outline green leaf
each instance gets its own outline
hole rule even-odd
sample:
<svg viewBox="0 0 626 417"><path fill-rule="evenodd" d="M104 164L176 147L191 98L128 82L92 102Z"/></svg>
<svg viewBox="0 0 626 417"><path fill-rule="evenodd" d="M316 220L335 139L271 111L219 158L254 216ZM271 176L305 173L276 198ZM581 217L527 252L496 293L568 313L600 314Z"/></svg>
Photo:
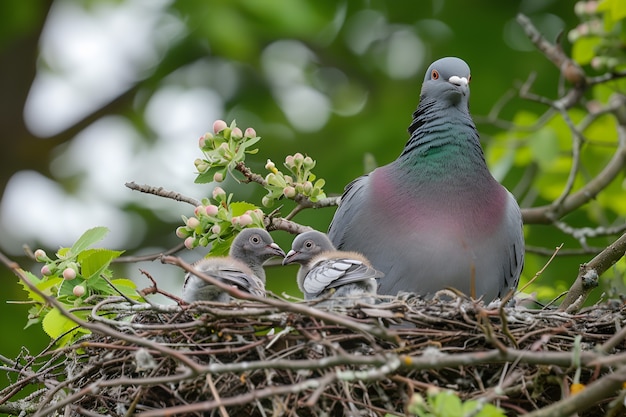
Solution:
<svg viewBox="0 0 626 417"><path fill-rule="evenodd" d="M76 322L62 315L59 310L55 309L51 309L46 315L43 319L42 324L44 330L51 338L55 339L67 332L73 329L77 326Z"/></svg>
<svg viewBox="0 0 626 417"><path fill-rule="evenodd" d="M234 202L230 204L231 211L233 216L239 216L250 210L256 210L258 207L250 203L246 202Z"/></svg>
<svg viewBox="0 0 626 417"><path fill-rule="evenodd" d="M462 403L459 397L454 394L455 393L449 391L445 391L440 393L435 396L430 398L434 411L437 416L444 417L457 417L462 416Z"/></svg>
<svg viewBox="0 0 626 417"><path fill-rule="evenodd" d="M78 278L76 278L72 280L63 280L63 282L62 282L58 293L58 297L60 297L65 296L63 297L73 296L73 288L77 285L81 285L84 281Z"/></svg>
<svg viewBox="0 0 626 417"><path fill-rule="evenodd" d="M229 236L231 237L218 241L213 241L208 256L226 256L228 253L233 240L234 240L234 236Z"/></svg>
<svg viewBox="0 0 626 417"><path fill-rule="evenodd" d="M101 240L105 237L109 230L105 227L96 227L86 231L74 244L70 249L70 253L74 256L86 249L97 242Z"/></svg>
<svg viewBox="0 0 626 417"><path fill-rule="evenodd" d="M213 182L214 175L220 171L225 177L226 173L226 169L222 166L216 166L209 169L203 173L198 174L194 182L194 183L198 184L202 184L209 183Z"/></svg>
<svg viewBox="0 0 626 417"><path fill-rule="evenodd" d="M17 283L22 286L23 290L27 293L29 299L39 302L44 302L43 298L38 295L38 294L34 292L20 279ZM38 287L42 280L30 272L22 270L20 271L25 274L28 278L31 283Z"/></svg>
<svg viewBox="0 0 626 417"><path fill-rule="evenodd" d="M121 293L125 296L132 299L137 300L142 300L143 298L138 293L136 289L136 284L132 280L128 279L120 278L122 279L116 279L111 281L112 285Z"/></svg>
<svg viewBox="0 0 626 417"><path fill-rule="evenodd" d="M115 259L121 255L124 251L117 251L105 249L91 249L83 251L79 254L77 259L81 266L81 273L84 278L88 280L98 276L106 269L107 269L113 259Z"/></svg>
<svg viewBox="0 0 626 417"><path fill-rule="evenodd" d="M578 39L574 44L572 50L572 56L575 61L582 65L589 64L596 54L596 47L600 45L602 41L602 38L595 36L586 36Z"/></svg>

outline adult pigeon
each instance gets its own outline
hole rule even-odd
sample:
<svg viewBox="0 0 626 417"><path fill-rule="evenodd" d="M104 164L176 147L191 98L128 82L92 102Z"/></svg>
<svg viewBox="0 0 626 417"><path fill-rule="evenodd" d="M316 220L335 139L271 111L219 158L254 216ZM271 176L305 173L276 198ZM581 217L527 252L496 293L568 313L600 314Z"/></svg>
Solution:
<svg viewBox="0 0 626 417"><path fill-rule="evenodd" d="M488 302L516 289L523 266L524 242L520 209L514 197L494 179L488 170L477 131L468 108L470 73L469 66L460 58L446 57L432 63L426 73L418 106L408 130L410 137L400 156L390 164L380 167L348 184L330 226L329 237L338 249L357 251L367 257L374 267L386 274L379 282L378 293L392 295L405 291L428 295L448 287L453 287L475 298L482 296Z"/></svg>
<svg viewBox="0 0 626 417"><path fill-rule="evenodd" d="M265 272L262 265L268 259L275 256L285 257L285 253L273 240L266 230L258 228L248 228L242 230L235 238L231 245L228 257L214 257L202 259L194 264L195 269L226 284L234 286L241 290L257 296L265 296ZM192 273L188 273L184 282L182 296L183 300L189 303L204 300L208 301L227 302L231 299L230 294L215 286L210 284Z"/></svg>
<svg viewBox="0 0 626 417"><path fill-rule="evenodd" d="M301 265L297 275L298 286L303 293L307 301L328 295L340 305L354 304L356 301L373 302L372 296L376 294L376 279L384 275L373 268L365 257L355 252L337 251L332 244L327 235L317 231L310 231L297 235L292 244L292 249L288 252L283 261L283 265L297 263Z"/></svg>

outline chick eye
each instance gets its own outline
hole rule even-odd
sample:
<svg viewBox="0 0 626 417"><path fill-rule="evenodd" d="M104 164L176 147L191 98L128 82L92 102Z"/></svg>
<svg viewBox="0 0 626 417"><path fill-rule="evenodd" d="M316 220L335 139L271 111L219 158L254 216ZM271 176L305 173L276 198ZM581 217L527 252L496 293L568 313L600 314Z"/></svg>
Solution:
<svg viewBox="0 0 626 417"><path fill-rule="evenodd" d="M439 72L436 70L432 70L431 74L431 78L432 80L436 80L439 79Z"/></svg>

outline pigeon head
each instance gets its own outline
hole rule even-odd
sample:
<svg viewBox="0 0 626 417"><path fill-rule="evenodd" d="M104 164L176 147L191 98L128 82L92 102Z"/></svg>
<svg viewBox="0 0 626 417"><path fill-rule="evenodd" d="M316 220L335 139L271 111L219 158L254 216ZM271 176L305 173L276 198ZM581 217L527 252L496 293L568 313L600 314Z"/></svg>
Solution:
<svg viewBox="0 0 626 417"><path fill-rule="evenodd" d="M455 57L445 57L436 61L431 64L426 72L422 89L422 101L429 98L441 100L451 106L455 106L462 102L467 106L469 98L470 68L463 60Z"/></svg>
<svg viewBox="0 0 626 417"><path fill-rule="evenodd" d="M259 228L245 228L234 239L230 249L230 255L235 258L244 261L256 272L263 263L270 258L275 256L284 257L285 253L273 240L269 233L265 229Z"/></svg>
<svg viewBox="0 0 626 417"><path fill-rule="evenodd" d="M288 252L283 261L283 265L291 264L292 263L306 264L314 257L323 252L336 250L326 234L316 231L309 231L298 235L294 240L292 244L292 249Z"/></svg>

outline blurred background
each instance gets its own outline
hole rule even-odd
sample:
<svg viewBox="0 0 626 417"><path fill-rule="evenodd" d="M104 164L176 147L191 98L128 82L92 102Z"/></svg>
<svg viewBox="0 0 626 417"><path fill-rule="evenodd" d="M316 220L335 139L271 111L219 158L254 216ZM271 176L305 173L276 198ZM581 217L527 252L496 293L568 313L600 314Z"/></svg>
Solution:
<svg viewBox="0 0 626 417"><path fill-rule="evenodd" d="M268 157L281 166L285 156L299 151L318 161L314 173L326 180L326 193L337 196L348 182L364 172L364 161L373 158L379 166L395 159L408 139L407 128L416 105L425 69L434 60L447 55L462 57L472 67L472 108L493 174L515 194L523 207L545 204L550 200L520 184L537 154L544 157L547 149L486 119L498 101L509 96L498 117L504 120L519 120L521 114L538 118L546 107L518 98L514 91L534 72L537 76L532 91L551 98L558 97L559 71L530 43L515 20L516 13L524 12L551 42L579 24L572 2L540 0L466 2L461 0L406 1L220 0L45 0L34 2L0 1L0 144L0 250L27 269L37 273L40 267L24 256L23 244L53 253L60 247L68 246L89 227L106 226L111 230L102 246L135 255L161 252L181 243L174 233L183 215L192 216L193 206L135 192L123 186L129 181L161 187L198 199L210 195L213 184L195 184L194 159L202 157L197 140L220 118L244 128L252 126L262 138L259 154L248 157L247 164L262 175ZM0 354L14 358L24 346L35 353L50 342L38 325L24 330L28 306L5 302L26 300L15 275L0 267L3 288L0 292ZM527 292L535 291L545 300L567 289L576 276L579 264L594 257L589 255L557 258ZM135 280L140 288L149 285L138 269L146 269L165 290L180 294L183 273L158 261L119 266L119 274ZM550 226L526 226L527 245L551 249L563 242L566 248L578 248L578 243ZM297 295L294 267L268 271L270 289ZM304 210L294 220L326 231L335 209ZM263 189L228 181L220 185L239 199L260 205ZM547 262L547 256L528 254L523 279L526 283ZM602 277L606 289L622 283L623 264ZM586 211L569 217L575 224L592 226L598 218ZM273 237L287 251L293 237L278 230ZM181 254L190 261L200 258L201 250ZM610 208L607 223L625 214ZM604 237L596 246L604 247L613 239ZM565 127L558 135L572 142ZM567 53L571 46L564 35L563 45ZM283 215L294 206L286 201ZM10 382L0 375L0 387ZM548 178L545 187L558 185Z"/></svg>

